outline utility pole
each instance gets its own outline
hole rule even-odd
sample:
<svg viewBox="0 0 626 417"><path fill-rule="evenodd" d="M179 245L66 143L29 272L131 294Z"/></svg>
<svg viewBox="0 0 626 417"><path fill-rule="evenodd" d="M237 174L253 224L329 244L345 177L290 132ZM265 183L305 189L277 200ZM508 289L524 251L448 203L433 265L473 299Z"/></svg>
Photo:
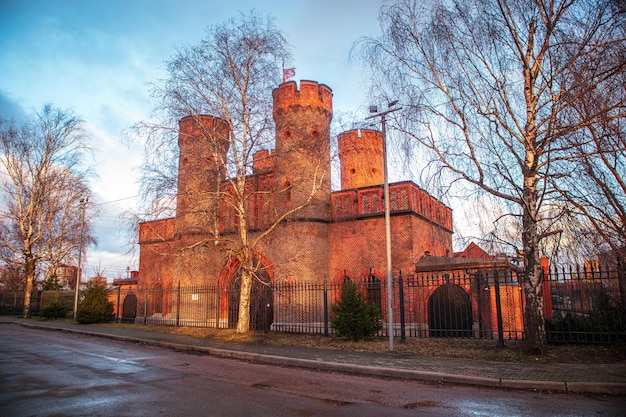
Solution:
<svg viewBox="0 0 626 417"><path fill-rule="evenodd" d="M73 318L75 322L77 318L77 314L79 295L79 289L81 278L82 273L81 264L81 258L83 246L84 221L85 217L85 209L87 204L89 200L88 198L81 198L79 202L81 206L81 216L80 237L79 244L78 263L76 283L75 294Z"/></svg>
<svg viewBox="0 0 626 417"><path fill-rule="evenodd" d="M393 278L392 271L391 248L390 215L389 187L388 178L386 127L386 115L401 109L401 107L393 107L397 104L397 100L388 104L388 110L383 112L378 113L378 106L369 106L369 112L374 114L366 118L366 120L376 117L381 117L381 125L383 148L384 197L385 230L386 244L387 289L388 321L389 351L393 351L394 340L393 315L393 289L392 284Z"/></svg>

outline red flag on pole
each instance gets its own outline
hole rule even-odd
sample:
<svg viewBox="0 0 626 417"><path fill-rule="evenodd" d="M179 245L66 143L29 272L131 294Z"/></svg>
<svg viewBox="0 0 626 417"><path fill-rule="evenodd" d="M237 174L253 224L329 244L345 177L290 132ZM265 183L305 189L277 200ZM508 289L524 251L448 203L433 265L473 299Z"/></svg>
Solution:
<svg viewBox="0 0 626 417"><path fill-rule="evenodd" d="M285 82L290 78L294 77L295 75L295 68L283 68L283 82Z"/></svg>

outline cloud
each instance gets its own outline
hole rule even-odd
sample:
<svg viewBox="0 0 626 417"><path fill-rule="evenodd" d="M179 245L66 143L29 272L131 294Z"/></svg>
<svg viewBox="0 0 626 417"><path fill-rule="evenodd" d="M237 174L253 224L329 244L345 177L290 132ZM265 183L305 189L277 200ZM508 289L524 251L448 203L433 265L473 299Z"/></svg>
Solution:
<svg viewBox="0 0 626 417"><path fill-rule="evenodd" d="M12 99L2 91L0 89L0 119L9 120L15 120L16 122L20 122L26 120L27 114L20 104Z"/></svg>
<svg viewBox="0 0 626 417"><path fill-rule="evenodd" d="M94 204L103 204L104 210L94 226L100 245L87 251L88 263L96 266L100 260L107 271L113 271L117 265L136 267L136 260L128 261L123 254L125 239L117 217L121 211L139 207L139 202L127 198L137 194L137 167L142 163L142 150L121 145L122 132L136 122L150 119L150 92L145 84L166 78L164 63L175 53L176 47L197 44L205 35L205 29L253 9L275 17L277 27L284 31L294 47L297 80L310 79L329 85L335 93L335 110L354 111L366 101L358 63L347 63L349 49L356 38L377 29L377 2L357 0L301 0L283 1L233 0L226 2L195 0L176 2L169 0L120 0L94 1L0 0L0 117L24 118L29 111L49 102L63 109L72 109L77 116L85 121L85 129L95 148L94 168L98 174L92 185Z"/></svg>

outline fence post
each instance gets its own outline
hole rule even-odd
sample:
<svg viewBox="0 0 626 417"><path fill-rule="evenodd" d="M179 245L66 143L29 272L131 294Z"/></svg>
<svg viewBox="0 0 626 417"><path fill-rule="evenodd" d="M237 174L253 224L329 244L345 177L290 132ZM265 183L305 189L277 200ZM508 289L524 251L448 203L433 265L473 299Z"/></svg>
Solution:
<svg viewBox="0 0 626 417"><path fill-rule="evenodd" d="M120 307L121 289L121 285L122 284L118 285L117 294L117 302L116 317L116 322L119 323L120 323Z"/></svg>
<svg viewBox="0 0 626 417"><path fill-rule="evenodd" d="M328 305L327 280L325 279L324 281L323 288L324 320L324 334L325 336L329 336L329 322Z"/></svg>
<svg viewBox="0 0 626 417"><path fill-rule="evenodd" d="M147 323L147 305L148 291L146 288L144 291L144 311L143 318L144 316L143 323L145 326Z"/></svg>
<svg viewBox="0 0 626 417"><path fill-rule="evenodd" d="M264 317L264 332L266 335L269 331L270 325L270 309L271 305L268 301L265 305L266 309Z"/></svg>
<svg viewBox="0 0 626 417"><path fill-rule="evenodd" d="M399 295L400 313L401 335L401 342L404 343L406 342L405 318L405 312L404 293L403 280L402 276L402 272L400 270L399 274L399 278L398 282L399 286Z"/></svg>
<svg viewBox="0 0 626 417"><path fill-rule="evenodd" d="M177 295L176 314L176 327L179 327L180 315L180 304L181 300L180 291L180 281L178 281L177 290Z"/></svg>
<svg viewBox="0 0 626 417"><path fill-rule="evenodd" d="M617 267L618 283L621 303L622 316L623 324L626 325L626 265L618 259L617 262Z"/></svg>
<svg viewBox="0 0 626 417"><path fill-rule="evenodd" d="M498 272L494 264L494 281L496 304L497 319L498 331L498 342L497 347L503 347L507 345L504 343L503 326L502 313L500 292L500 288Z"/></svg>
<svg viewBox="0 0 626 417"><path fill-rule="evenodd" d="M215 329L219 329L220 327L220 304L221 288L219 284L219 282L216 287L215 296Z"/></svg>

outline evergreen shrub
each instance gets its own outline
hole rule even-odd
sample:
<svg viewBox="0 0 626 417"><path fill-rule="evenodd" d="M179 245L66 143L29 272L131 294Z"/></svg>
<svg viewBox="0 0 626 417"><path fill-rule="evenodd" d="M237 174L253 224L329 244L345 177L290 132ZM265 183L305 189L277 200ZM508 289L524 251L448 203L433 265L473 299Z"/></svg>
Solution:
<svg viewBox="0 0 626 417"><path fill-rule="evenodd" d="M84 297L81 301L78 308L76 320L80 323L85 324L109 322L114 320L114 314L113 303L108 301L108 295L110 291L106 283L95 281L89 281L86 287Z"/></svg>
<svg viewBox="0 0 626 417"><path fill-rule="evenodd" d="M336 316L331 320L331 325L339 337L343 337L358 341L362 339L370 338L378 333L382 328L382 316L379 307L366 301L364 296L355 283L348 280L343 284L339 303L332 306L332 310Z"/></svg>
<svg viewBox="0 0 626 417"><path fill-rule="evenodd" d="M64 303L58 300L56 300L41 308L39 315L42 318L51 319L64 318L68 311Z"/></svg>

